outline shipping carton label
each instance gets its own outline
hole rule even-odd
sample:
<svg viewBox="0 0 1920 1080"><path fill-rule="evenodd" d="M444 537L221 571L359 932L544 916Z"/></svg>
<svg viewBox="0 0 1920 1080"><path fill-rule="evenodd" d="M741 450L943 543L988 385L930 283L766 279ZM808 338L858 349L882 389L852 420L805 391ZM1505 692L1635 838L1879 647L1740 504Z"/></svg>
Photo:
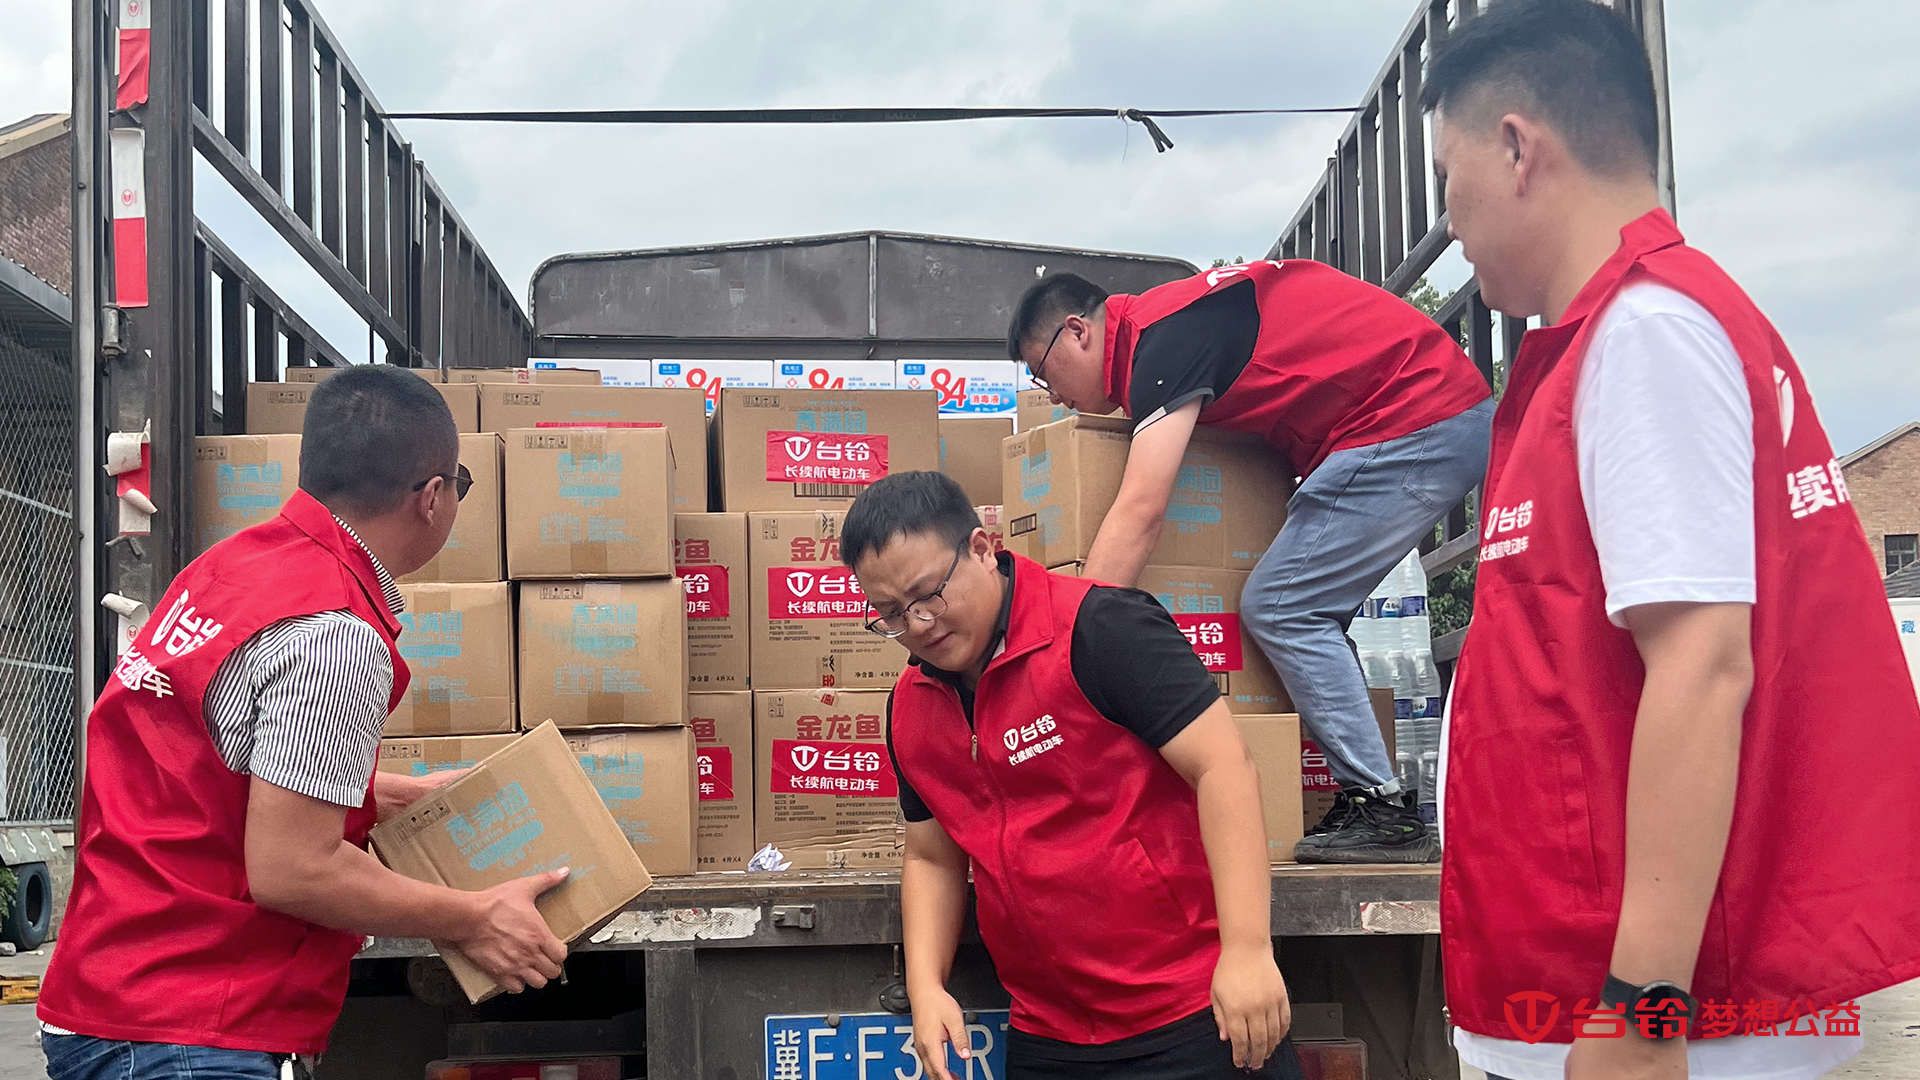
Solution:
<svg viewBox="0 0 1920 1080"><path fill-rule="evenodd" d="M776 739L772 741L771 791L776 794L815 795L823 794L859 798L898 798L897 779L884 759L881 746L868 742L828 742Z"/></svg>
<svg viewBox="0 0 1920 1080"><path fill-rule="evenodd" d="M728 567L720 565L683 565L676 568L676 574L681 578L686 594L687 618L692 619L725 619L731 615ZM707 541L689 541L687 546L699 545L704 548Z"/></svg>
<svg viewBox="0 0 1920 1080"><path fill-rule="evenodd" d="M425 686L425 702L432 703L472 701L475 696L469 692L469 679L464 676L436 673L433 669L460 658L462 653L465 620L461 611L403 613L397 616L403 630L397 642L398 650L414 672L413 687Z"/></svg>
<svg viewBox="0 0 1920 1080"><path fill-rule="evenodd" d="M884 435L829 431L774 431L766 434L766 481L801 484L868 485L888 475L888 437Z"/></svg>
<svg viewBox="0 0 1920 1080"><path fill-rule="evenodd" d="M1019 367L1010 361L939 362L902 360L895 385L903 389L934 389L938 394L938 406L941 413L951 415L989 415L1015 412L1018 392L1024 384Z"/></svg>
<svg viewBox="0 0 1920 1080"><path fill-rule="evenodd" d="M1302 738L1301 775L1303 791L1334 793L1340 791L1340 785L1333 777L1326 754L1311 740Z"/></svg>
<svg viewBox="0 0 1920 1080"><path fill-rule="evenodd" d="M244 512L259 510L277 511L284 501L283 463L273 461L254 464L233 464L223 462L216 467L217 505L223 510ZM214 447L220 455L225 457L225 447Z"/></svg>
<svg viewBox="0 0 1920 1080"><path fill-rule="evenodd" d="M861 619L867 611L867 600L850 568L825 568L817 569L770 567L768 571L768 619Z"/></svg>
<svg viewBox="0 0 1920 1080"><path fill-rule="evenodd" d="M699 801L730 801L735 798L733 752L731 747L713 745L699 747L696 752L697 763L698 797ZM711 722L707 725L711 731Z"/></svg>
<svg viewBox="0 0 1920 1080"><path fill-rule="evenodd" d="M1243 670L1242 638L1238 613L1189 614L1176 609L1173 614L1174 620L1210 672L1233 672ZM1219 603L1218 595L1204 598ZM1162 604L1167 606L1167 598L1161 597Z"/></svg>

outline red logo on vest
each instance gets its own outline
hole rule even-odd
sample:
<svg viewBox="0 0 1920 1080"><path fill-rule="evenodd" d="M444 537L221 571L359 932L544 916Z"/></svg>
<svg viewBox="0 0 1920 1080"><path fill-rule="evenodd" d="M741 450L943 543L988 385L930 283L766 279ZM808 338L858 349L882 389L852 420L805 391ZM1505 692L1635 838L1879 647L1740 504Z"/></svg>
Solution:
<svg viewBox="0 0 1920 1080"><path fill-rule="evenodd" d="M1560 1004L1557 996L1543 991L1523 991L1507 996L1504 1007L1507 1021L1516 1038L1533 1045L1539 1043L1552 1028L1559 1016ZM1517 1018L1515 1005L1525 1005L1526 1020L1524 1024ZM1542 1003L1548 1006L1544 1020L1539 1014Z"/></svg>

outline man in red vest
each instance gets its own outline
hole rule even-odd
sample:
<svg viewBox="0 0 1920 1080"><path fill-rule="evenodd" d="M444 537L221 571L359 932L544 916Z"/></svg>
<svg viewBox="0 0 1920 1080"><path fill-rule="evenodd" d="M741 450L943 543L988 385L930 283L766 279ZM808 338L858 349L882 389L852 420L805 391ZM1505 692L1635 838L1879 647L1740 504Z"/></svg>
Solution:
<svg viewBox="0 0 1920 1080"><path fill-rule="evenodd" d="M428 938L453 944L511 990L559 976L565 952L533 905L565 875L555 870L474 894L418 882L389 871L365 848L369 828L445 781L374 772L381 727L408 684L408 671L395 646L401 598L392 578L420 569L444 544L471 479L459 463L456 427L444 400L423 378L396 368L369 365L341 373L315 389L305 420L298 489L278 517L218 543L179 574L118 663L90 718L76 870L64 925L39 1001L42 1042L52 1080L168 1080L195 1076L277 1080L289 1058L320 1053L344 1000L351 960L366 935Z"/></svg>
<svg viewBox="0 0 1920 1080"><path fill-rule="evenodd" d="M948 1080L947 1044L965 1057L969 1041L960 1004L944 989L966 913L970 869L980 935L1012 1000L1007 1062L1009 1080L1098 1076L1115 1080L1205 1080L1243 1076L1298 1078L1300 1063L1285 1036L1291 1015L1270 937L1271 882L1258 783L1251 759L1215 683L1167 612L1146 593L1056 573L995 548L958 484L938 472L908 472L878 481L857 499L842 525L841 552L869 599L868 629L901 642L914 655L889 700L887 732L906 829L901 911L915 1046L929 1077Z"/></svg>
<svg viewBox="0 0 1920 1080"><path fill-rule="evenodd" d="M1513 0L1458 28L1431 63L1425 88L1451 226L1493 309L1543 322L1522 343L1495 420L1472 627L1453 687L1444 775L1442 921L1447 1001L1462 1059L1512 1080L1731 1077L1810 1080L1860 1049L1857 996L1920 975L1920 809L1903 764L1920 759L1920 716L1861 526L1798 365L1767 319L1718 265L1686 244L1658 198L1656 97L1646 55L1626 21L1589 0Z"/></svg>
<svg viewBox="0 0 1920 1080"><path fill-rule="evenodd" d="M1084 573L1097 580L1132 584L1154 551L1195 425L1258 435L1279 451L1275 466L1303 479L1288 505L1286 522L1247 580L1239 606L1245 624L1275 668L1342 789L1325 820L1296 845L1296 860L1316 863L1433 862L1438 850L1388 757L1346 629L1372 590L1478 482L1484 470L1492 406L1488 385L1451 338L1424 314L1383 290L1308 259L1221 267L1135 295L1112 295L1074 274L1054 274L1031 287L1015 309L1008 349L1058 401L1092 414L1124 408L1135 429L1120 490L1091 547ZM1438 698L1437 674L1420 696Z"/></svg>

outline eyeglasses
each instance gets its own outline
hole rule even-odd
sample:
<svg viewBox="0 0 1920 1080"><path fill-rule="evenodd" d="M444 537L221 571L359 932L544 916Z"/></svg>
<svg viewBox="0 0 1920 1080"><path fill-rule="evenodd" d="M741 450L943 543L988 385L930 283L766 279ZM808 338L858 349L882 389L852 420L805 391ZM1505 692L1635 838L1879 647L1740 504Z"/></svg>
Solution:
<svg viewBox="0 0 1920 1080"><path fill-rule="evenodd" d="M422 491L433 478L442 478L451 481L455 487L457 501L463 501L475 480L465 464L459 464L455 474L434 474L414 485L411 490L416 492Z"/></svg>
<svg viewBox="0 0 1920 1080"><path fill-rule="evenodd" d="M908 628L907 617L910 613L914 619L929 623L944 613L948 606L943 595L957 569L958 563L968 548L963 546L955 550L953 561L940 585L931 592L908 603L905 607L886 614L877 614L869 604L868 611L872 616L864 624L868 631L890 639L897 638L905 634Z"/></svg>
<svg viewBox="0 0 1920 1080"><path fill-rule="evenodd" d="M1037 389L1052 390L1043 376L1043 368L1050 354L1051 350L1057 343L1058 339L1067 327L1065 320L1056 331L1039 361L1030 366L1030 380ZM1076 313L1075 317L1086 318L1086 312Z"/></svg>

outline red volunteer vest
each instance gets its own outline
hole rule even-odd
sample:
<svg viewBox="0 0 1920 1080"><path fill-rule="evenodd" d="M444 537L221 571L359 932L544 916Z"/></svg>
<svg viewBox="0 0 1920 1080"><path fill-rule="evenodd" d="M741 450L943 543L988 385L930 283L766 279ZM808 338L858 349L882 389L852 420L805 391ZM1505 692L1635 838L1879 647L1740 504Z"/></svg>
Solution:
<svg viewBox="0 0 1920 1080"><path fill-rule="evenodd" d="M278 1053L319 1053L341 1008L359 937L261 908L249 896L243 844L250 778L227 768L214 745L201 706L209 684L228 655L264 627L283 618L348 609L382 632L396 677L389 709L403 697L410 676L393 643L400 627L387 606L370 558L316 499L297 491L279 516L219 543L181 572L116 667L90 718L78 859L65 922L39 1001L39 1018L50 1024L96 1037ZM370 774L365 802L346 817L345 839L362 847L375 818Z"/></svg>
<svg viewBox="0 0 1920 1080"><path fill-rule="evenodd" d="M1092 708L1073 677L1070 660L1073 623L1092 581L1052 574L1030 560L1014 555L1013 598L1004 651L989 663L976 689L972 732L954 688L910 665L897 682L892 706L894 750L905 778L971 861L981 936L1012 999L1012 1025L1025 1033L1080 1044L1104 1043L1133 1036L1207 1008L1220 946L1211 877L1201 843L1195 794L1160 754Z"/></svg>
<svg viewBox="0 0 1920 1080"><path fill-rule="evenodd" d="M1920 800L1912 799L1907 764L1920 759L1920 714L1863 532L1797 364L1766 318L1720 268L1685 242L1663 210L1627 225L1618 252L1592 277L1559 324L1527 333L1494 423L1472 631L1459 665L1451 710L1441 902L1447 999L1454 1024L1481 1035L1518 1038L1509 1014L1528 1022L1525 1002L1507 1008L1508 995L1539 990L1558 996L1560 1013L1544 1038L1569 1043L1578 1001L1596 998L1610 962L1623 886L1627 760L1645 671L1630 634L1611 624L1579 486L1571 419L1577 378L1591 325L1626 284L1655 280L1694 298L1724 326L1744 365L1754 417L1757 600L1752 613L1753 689L1744 717L1736 804L1729 843L1690 990L1698 999L1831 1004L1920 975Z"/></svg>
<svg viewBox="0 0 1920 1080"><path fill-rule="evenodd" d="M1106 307L1106 391L1109 399L1127 409L1135 345L1146 328L1208 294L1252 279L1261 323L1252 358L1227 392L1202 407L1199 424L1258 435L1282 452L1303 478L1333 451L1388 441L1458 415L1490 397L1488 384L1451 337L1424 314L1386 291L1310 259L1219 267L1139 294L1109 296Z"/></svg>

